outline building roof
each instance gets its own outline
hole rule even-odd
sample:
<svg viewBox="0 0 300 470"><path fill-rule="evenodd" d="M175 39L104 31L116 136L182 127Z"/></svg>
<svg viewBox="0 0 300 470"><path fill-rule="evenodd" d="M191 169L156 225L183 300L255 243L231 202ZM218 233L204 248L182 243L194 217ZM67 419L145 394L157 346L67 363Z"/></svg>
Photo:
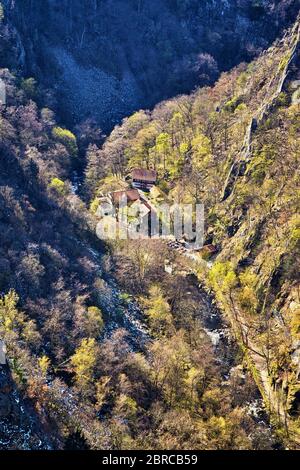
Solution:
<svg viewBox="0 0 300 470"><path fill-rule="evenodd" d="M127 200L127 202L134 202L140 199L140 195L137 189L131 189L126 191L121 191L113 192L112 195L113 203L115 204L119 204L117 203L121 202L122 198L126 198Z"/></svg>
<svg viewBox="0 0 300 470"><path fill-rule="evenodd" d="M138 169L134 169L132 172L132 178L135 180L139 180L147 182L156 182L157 178L157 172L153 170Z"/></svg>
<svg viewBox="0 0 300 470"><path fill-rule="evenodd" d="M204 245L202 249L207 251L208 252L213 254L217 252L218 251L216 246L215 246L211 244L207 244L209 245Z"/></svg>

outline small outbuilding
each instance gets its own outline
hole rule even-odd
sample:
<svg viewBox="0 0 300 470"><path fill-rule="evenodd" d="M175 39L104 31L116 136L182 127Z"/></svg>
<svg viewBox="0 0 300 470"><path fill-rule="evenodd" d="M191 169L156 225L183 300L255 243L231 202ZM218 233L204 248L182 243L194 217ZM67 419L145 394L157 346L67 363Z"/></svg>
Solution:
<svg viewBox="0 0 300 470"><path fill-rule="evenodd" d="M130 189L129 190L113 192L111 195L112 201L115 206L120 204L121 202L126 201L126 203L130 205L135 202L140 200L141 197L137 189Z"/></svg>
<svg viewBox="0 0 300 470"><path fill-rule="evenodd" d="M209 244L208 245L204 245L200 250L198 250L204 258L209 258L215 255L218 251L217 247L215 245Z"/></svg>
<svg viewBox="0 0 300 470"><path fill-rule="evenodd" d="M156 184L157 180L157 172L153 170L138 169L134 169L132 172L132 186L136 189L140 189L146 191L150 191L152 187Z"/></svg>

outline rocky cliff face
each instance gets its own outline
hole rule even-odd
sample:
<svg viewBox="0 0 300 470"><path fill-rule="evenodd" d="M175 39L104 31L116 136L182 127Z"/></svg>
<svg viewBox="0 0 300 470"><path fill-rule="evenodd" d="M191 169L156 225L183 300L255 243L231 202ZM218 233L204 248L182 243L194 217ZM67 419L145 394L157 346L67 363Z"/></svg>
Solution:
<svg viewBox="0 0 300 470"><path fill-rule="evenodd" d="M206 0L200 2L196 0L176 1L172 0L71 0L50 0L38 1L2 0L6 10L6 20L14 26L14 46L18 59L18 66L22 67L24 73L38 77L50 88L55 83L60 110L65 120L78 122L90 116L96 117L103 127L110 127L126 115L139 108L152 106L160 100L179 93L191 91L195 87L215 80L221 70L229 69L236 64L251 59L275 39L281 30L294 19L298 8L298 0ZM5 59L11 60L11 55Z"/></svg>

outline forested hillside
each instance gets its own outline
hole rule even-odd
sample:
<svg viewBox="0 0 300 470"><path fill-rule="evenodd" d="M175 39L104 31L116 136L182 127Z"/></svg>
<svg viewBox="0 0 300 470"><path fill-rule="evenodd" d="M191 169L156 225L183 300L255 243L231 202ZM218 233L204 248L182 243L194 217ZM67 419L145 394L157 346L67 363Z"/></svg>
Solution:
<svg viewBox="0 0 300 470"><path fill-rule="evenodd" d="M90 161L86 174L87 188L95 188L95 198L91 205L92 211L97 208L97 192L106 192L108 184L122 188L122 178L134 167L154 168L159 174L159 187L166 201L182 203L205 203L206 244L212 244L218 249L209 268L200 260L193 267L199 278L215 295L219 305L231 323L237 339L274 420L281 430L299 443L300 384L299 379L299 247L299 139L300 135L299 106L299 20L288 34L250 65L242 64L231 72L223 75L213 88L202 88L190 96L182 96L158 105L151 113L142 111L125 120L122 126L115 128L100 152L90 151ZM116 247L119 256L132 259L131 253L127 254L128 247ZM103 173L103 164L107 174L106 178L97 184ZM210 258L209 252L203 251L204 261Z"/></svg>
<svg viewBox="0 0 300 470"><path fill-rule="evenodd" d="M1 291L5 293L0 301L0 334L6 345L10 376L2 377L0 421L4 434L1 441L1 448L103 448L107 449L156 448L272 448L277 442L267 425L259 424L249 411L244 415L244 405L258 396L250 374L240 372L240 367L223 383L223 374L236 364L233 355L221 366L198 315L207 315L208 306L198 292L189 299L189 290L194 288L184 274L166 278L164 270L165 249L152 248L157 255L147 267L147 283L151 283L148 298L140 298L141 291L147 292L146 277L141 277L136 295L146 316L155 315L148 328L144 321L136 332L136 317L132 327L129 315L142 315L126 290L119 291L108 277L109 263L115 263L111 254L104 264L100 256L103 251L100 241L93 242L93 220L78 197L74 195L66 177L72 160L78 156L75 139L70 132L57 127L50 109L40 109L27 95L32 92L32 82L19 82L5 70L0 75L7 85L7 106L1 108L1 259ZM14 404L15 393L23 395L26 405L20 411ZM163 289L154 286L160 279L163 283ZM28 428L32 436L28 442Z"/></svg>
<svg viewBox="0 0 300 470"><path fill-rule="evenodd" d="M298 0L207 0L203 1L193 0L84 0L1 0L6 9L5 20L8 25L7 35L12 38L13 49L17 52L17 61L12 53L6 53L7 59L13 68L21 69L24 76L33 76L47 86L56 90L57 106L66 123L74 123L89 117L98 120L106 131L122 118L142 107L152 106L162 99L184 92L189 92L196 86L208 84L215 80L221 71L230 69L239 62L251 60L269 45L295 17L299 8Z"/></svg>
<svg viewBox="0 0 300 470"><path fill-rule="evenodd" d="M299 218L300 100L299 83L299 19L269 50L261 51L295 15L297 1L250 1L214 2L125 1L1 1L0 16L0 79L5 83L7 99L0 107L0 341L6 344L7 365L0 365L0 449L92 449L121 450L136 449L163 450L298 449L300 444L300 400L299 367L300 321L299 276L300 225ZM165 202L205 203L205 245L214 247L214 254L206 250L188 257L161 241L118 241L105 244L96 237L97 211L101 195L128 186L127 173L137 167L158 171L157 198ZM129 69L135 80L133 88L134 103L126 101L121 110L110 97L108 107L98 108L97 88L92 90L92 100L77 94L85 79L89 87L107 72L118 79ZM197 84L207 84L188 95L182 95L157 105L153 111L138 111L116 126L105 142L98 126L101 111L111 124L132 109L180 91L188 91ZM68 116L77 107L76 124L70 131L63 123L62 107ZM224 70L261 52L258 58L222 74L215 84L208 85ZM88 161L81 179L75 171ZM124 41L124 16L128 18L128 33ZM143 98L140 102L136 90L140 88ZM123 10L122 22L116 14Z"/></svg>

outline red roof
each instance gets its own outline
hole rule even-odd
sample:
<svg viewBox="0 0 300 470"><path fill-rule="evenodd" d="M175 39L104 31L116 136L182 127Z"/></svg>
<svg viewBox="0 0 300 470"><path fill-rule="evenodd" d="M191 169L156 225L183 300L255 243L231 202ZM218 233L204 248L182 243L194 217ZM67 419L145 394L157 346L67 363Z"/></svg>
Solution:
<svg viewBox="0 0 300 470"><path fill-rule="evenodd" d="M122 191L120 191L112 193L113 202L115 203L115 204L120 202L122 198L127 198L127 202L132 202L136 201L140 199L140 195L138 191L134 189L130 189L132 190Z"/></svg>
<svg viewBox="0 0 300 470"><path fill-rule="evenodd" d="M156 182L157 178L157 172L153 170L135 169L132 172L132 177L134 180L138 180L148 182Z"/></svg>
<svg viewBox="0 0 300 470"><path fill-rule="evenodd" d="M213 254L217 252L217 250L216 246L215 246L211 244L207 245L205 245L203 246L203 250L205 250Z"/></svg>

